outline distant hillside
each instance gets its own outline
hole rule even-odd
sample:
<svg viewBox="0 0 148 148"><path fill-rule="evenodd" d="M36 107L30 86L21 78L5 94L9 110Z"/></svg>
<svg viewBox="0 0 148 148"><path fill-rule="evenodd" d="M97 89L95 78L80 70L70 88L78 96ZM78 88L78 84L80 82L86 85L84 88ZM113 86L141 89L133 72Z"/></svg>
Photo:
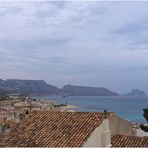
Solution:
<svg viewBox="0 0 148 148"><path fill-rule="evenodd" d="M7 80L0 80L0 90L9 90L9 92L14 92L26 94L33 95L60 95L61 93L60 89L54 86L47 84L45 81L41 80L21 80L13 79L9 79Z"/></svg>
<svg viewBox="0 0 148 148"><path fill-rule="evenodd" d="M118 95L118 94L107 89L102 87L93 87L79 86L65 85L62 90L63 93L69 96L114 96Z"/></svg>
<svg viewBox="0 0 148 148"><path fill-rule="evenodd" d="M129 93L125 95L134 96L147 96L147 94L143 91L136 89L131 89L133 90Z"/></svg>
<svg viewBox="0 0 148 148"><path fill-rule="evenodd" d="M118 95L118 94L107 89L102 87L94 87L78 86L66 85L61 89L58 88L54 86L47 84L45 81L41 80L26 80L10 79L4 80L0 79L0 92L1 94L6 93L19 93L29 95L52 95L69 96L111 96Z"/></svg>
<svg viewBox="0 0 148 148"><path fill-rule="evenodd" d="M115 96L120 95L115 92L113 92L103 87L96 87L80 86L66 85L61 89L55 86L47 84L44 80L26 80L10 79L4 80L0 79L0 96L5 94L12 93L18 93L28 95L48 95L67 96ZM147 94L146 93L142 91L137 89L133 89L130 93L124 95L129 96L147 96Z"/></svg>

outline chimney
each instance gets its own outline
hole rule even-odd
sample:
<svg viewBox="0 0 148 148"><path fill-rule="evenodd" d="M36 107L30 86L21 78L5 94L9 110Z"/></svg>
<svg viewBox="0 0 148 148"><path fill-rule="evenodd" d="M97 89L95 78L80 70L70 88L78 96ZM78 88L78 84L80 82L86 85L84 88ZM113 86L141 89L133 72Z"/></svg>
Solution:
<svg viewBox="0 0 148 148"><path fill-rule="evenodd" d="M109 120L107 115L107 111L105 109L104 111L104 115L103 124L102 137L102 147L111 147L111 132L109 128Z"/></svg>
<svg viewBox="0 0 148 148"><path fill-rule="evenodd" d="M25 114L25 119L29 118L29 111L27 110Z"/></svg>

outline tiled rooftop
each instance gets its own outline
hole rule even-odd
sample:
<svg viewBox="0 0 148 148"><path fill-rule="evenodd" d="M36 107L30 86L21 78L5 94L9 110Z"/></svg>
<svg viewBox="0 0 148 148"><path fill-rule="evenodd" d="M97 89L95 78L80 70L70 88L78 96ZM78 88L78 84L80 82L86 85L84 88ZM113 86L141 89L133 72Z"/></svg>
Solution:
<svg viewBox="0 0 148 148"><path fill-rule="evenodd" d="M2 106L3 105L10 105L11 103L11 101L9 100L3 100L5 101L0 101L0 105Z"/></svg>
<svg viewBox="0 0 148 148"><path fill-rule="evenodd" d="M0 119L0 125L2 125L4 121L4 119Z"/></svg>
<svg viewBox="0 0 148 148"><path fill-rule="evenodd" d="M11 133L7 135L2 138L0 138L0 146L2 147L6 146L11 147L17 146L22 147L31 147L35 146L44 147L79 147L83 145L83 144L87 139L90 135L93 130L102 123L103 119L103 113L73 112L68 112L48 111L36 111L32 113L30 117L19 125L18 128L13 129ZM109 113L110 117L114 113Z"/></svg>
<svg viewBox="0 0 148 148"><path fill-rule="evenodd" d="M0 126L2 126L4 124L9 125L10 128L14 128L17 124L16 122L10 120L6 121L4 119L0 119Z"/></svg>
<svg viewBox="0 0 148 148"><path fill-rule="evenodd" d="M117 136L113 136L111 141L112 143L112 147L148 147L148 137L142 137L130 136L116 135Z"/></svg>

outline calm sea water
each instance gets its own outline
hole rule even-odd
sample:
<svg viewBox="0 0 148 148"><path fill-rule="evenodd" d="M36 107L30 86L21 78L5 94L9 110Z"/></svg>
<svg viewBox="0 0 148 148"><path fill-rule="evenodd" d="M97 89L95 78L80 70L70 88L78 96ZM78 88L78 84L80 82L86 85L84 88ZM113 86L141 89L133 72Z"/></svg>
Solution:
<svg viewBox="0 0 148 148"><path fill-rule="evenodd" d="M111 112L115 112L122 117L123 117L131 121L139 123L140 122L146 122L143 116L143 108L148 108L148 97L138 97L116 96L91 96L93 97L89 96L70 96L62 98L63 97L49 96L40 97L36 97L34 98L45 99L53 100L57 102L57 104L62 103L64 104L66 102L71 105L74 105L80 108L74 109L75 111L92 112L97 112L102 111L105 109L106 109Z"/></svg>

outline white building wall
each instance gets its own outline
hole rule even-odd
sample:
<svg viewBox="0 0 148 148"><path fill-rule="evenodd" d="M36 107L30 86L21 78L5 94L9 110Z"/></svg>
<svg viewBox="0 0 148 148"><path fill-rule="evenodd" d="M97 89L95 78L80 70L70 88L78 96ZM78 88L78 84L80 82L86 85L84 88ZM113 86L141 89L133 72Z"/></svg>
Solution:
<svg viewBox="0 0 148 148"><path fill-rule="evenodd" d="M105 120L103 122L100 126L95 129L87 140L84 144L83 147L110 147L111 145L111 134L112 136L118 134L128 135L132 135L132 126L131 122L128 121L124 119L117 116L112 116L114 117L109 118L109 123L104 122ZM104 124L105 126L102 125Z"/></svg>
<svg viewBox="0 0 148 148"><path fill-rule="evenodd" d="M102 136L103 124L102 124L98 127L97 127L87 140L84 144L83 147L101 147L102 145Z"/></svg>
<svg viewBox="0 0 148 148"><path fill-rule="evenodd" d="M116 115L114 116L109 117L109 128L111 131L112 136L117 135L125 135L132 136L133 134L132 130L133 132L132 126L133 126L131 122L127 120Z"/></svg>
<svg viewBox="0 0 148 148"><path fill-rule="evenodd" d="M111 132L109 128L109 120L108 119L104 119L103 121L103 125L102 138L102 146L105 147L110 147L111 145Z"/></svg>
<svg viewBox="0 0 148 148"><path fill-rule="evenodd" d="M148 132L146 132L142 130L139 128L140 129L136 129L136 136L142 137L147 136L148 136Z"/></svg>

